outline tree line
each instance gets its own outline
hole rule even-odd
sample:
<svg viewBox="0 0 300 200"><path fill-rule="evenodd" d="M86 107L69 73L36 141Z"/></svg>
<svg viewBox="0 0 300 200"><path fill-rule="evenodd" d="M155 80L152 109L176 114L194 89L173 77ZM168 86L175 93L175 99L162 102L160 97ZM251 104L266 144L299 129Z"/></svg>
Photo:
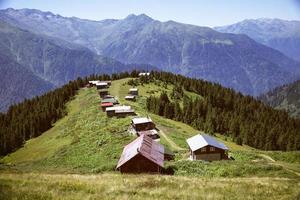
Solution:
<svg viewBox="0 0 300 200"><path fill-rule="evenodd" d="M24 144L26 140L39 136L44 132L51 128L53 124L67 114L66 111L66 103L74 97L78 89L87 85L89 80L115 80L131 76L132 77L138 77L138 71L134 71L130 74L127 72L109 75L92 75L83 79L81 78L70 82L62 87L49 92L41 96L35 97L29 100L26 100L16 105L12 105L6 113L0 113L0 157L18 149Z"/></svg>
<svg viewBox="0 0 300 200"><path fill-rule="evenodd" d="M300 120L289 117L285 111L275 110L252 97L243 95L232 90L221 86L221 85L201 80L189 78L179 75L163 72L153 72L150 78L150 82L160 81L164 84L173 84L174 87L170 95L163 91L159 97L151 96L147 99L146 107L149 111L167 118L183 122L188 124L199 130L203 130L209 134L219 133L231 137L238 144L245 144L259 149L268 150L300 150ZM184 90L201 95L197 98L192 98L184 94Z"/></svg>

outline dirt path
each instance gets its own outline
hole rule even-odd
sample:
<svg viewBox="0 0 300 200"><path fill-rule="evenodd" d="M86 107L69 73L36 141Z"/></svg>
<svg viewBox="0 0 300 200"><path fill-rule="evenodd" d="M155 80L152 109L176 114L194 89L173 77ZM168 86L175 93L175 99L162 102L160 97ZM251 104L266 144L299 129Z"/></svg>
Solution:
<svg viewBox="0 0 300 200"><path fill-rule="evenodd" d="M283 164L277 162L272 158L269 156L265 154L259 154L260 156L271 162L271 164L283 167L283 168L292 173L297 174L295 175L300 176L300 173L293 170Z"/></svg>
<svg viewBox="0 0 300 200"><path fill-rule="evenodd" d="M185 149L179 146L172 140L171 140L163 130L162 126L158 126L159 130L160 130L159 133L161 136L165 138L165 139L170 145L174 150L180 150L178 151L182 150L186 150Z"/></svg>
<svg viewBox="0 0 300 200"><path fill-rule="evenodd" d="M259 154L259 156L260 156L268 160L268 161L275 162L276 162L274 159L267 155L263 154Z"/></svg>

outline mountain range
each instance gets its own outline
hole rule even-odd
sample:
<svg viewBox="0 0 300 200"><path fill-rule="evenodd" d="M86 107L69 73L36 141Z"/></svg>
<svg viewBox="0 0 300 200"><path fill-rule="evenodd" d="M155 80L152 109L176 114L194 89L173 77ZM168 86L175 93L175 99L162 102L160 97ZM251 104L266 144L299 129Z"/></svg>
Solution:
<svg viewBox="0 0 300 200"><path fill-rule="evenodd" d="M229 33L241 34L245 34L259 42L263 44L278 50L282 52L286 55L296 60L300 61L300 21L276 19L261 18L259 19L249 19L227 26L215 27L215 30L222 32Z"/></svg>
<svg viewBox="0 0 300 200"><path fill-rule="evenodd" d="M173 21L161 22L153 19L144 14L138 15L130 15L124 19L119 20L111 19L96 21L81 19L74 17L64 17L48 12L30 9L7 9L0 11L1 26L0 31L2 43L0 47L9 52L9 58L28 70L35 76L45 81L53 87L58 86L79 76L83 76L94 73L109 73L130 70L144 63L150 70L152 65L161 70L182 74L190 77L199 78L218 83L246 94L257 96L278 86L295 81L299 78L300 70L300 63L288 57L281 52L257 42L246 35L227 33L222 33L210 28L178 23ZM9 27L14 30L9 33L5 30ZM0 69L0 78L2 78L2 69Z"/></svg>
<svg viewBox="0 0 300 200"><path fill-rule="evenodd" d="M0 21L0 56L1 60L0 73L0 82L1 86L0 95L1 100L0 107L0 111L6 111L11 104L17 103L26 98L30 98L37 95L40 95L49 90L62 85L71 80L92 74L101 73L105 73L109 74L121 71L129 71L135 68L135 65L126 65L110 58L96 54L87 48L55 38L39 34L40 35L19 28L2 21ZM141 66L146 68L149 66L143 65Z"/></svg>

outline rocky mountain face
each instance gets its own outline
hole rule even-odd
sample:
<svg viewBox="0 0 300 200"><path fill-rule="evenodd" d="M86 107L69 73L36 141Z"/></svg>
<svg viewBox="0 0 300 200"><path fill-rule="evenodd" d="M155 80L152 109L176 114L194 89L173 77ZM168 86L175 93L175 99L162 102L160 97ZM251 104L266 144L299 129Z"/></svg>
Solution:
<svg viewBox="0 0 300 200"><path fill-rule="evenodd" d="M279 87L259 97L259 99L266 103L267 104L277 109L283 109L285 110L292 116L300 118L300 80L296 81L296 82Z"/></svg>
<svg viewBox="0 0 300 200"><path fill-rule="evenodd" d="M26 30L56 38L81 45L88 48L95 53L110 57L124 63L145 63L158 67L159 69L182 74L187 76L199 78L219 83L226 87L230 87L245 94L258 95L283 84L291 82L297 79L300 71L300 64L284 55L280 52L256 42L245 35L240 35L228 33L221 33L209 28L178 23L173 21L161 22L153 19L145 15L130 15L126 18L122 20L115 20L111 19L99 21L84 20L77 18L67 18L47 12L25 9L19 10L8 9L0 11L0 19ZM62 67L69 71L66 64Z"/></svg>
<svg viewBox="0 0 300 200"><path fill-rule="evenodd" d="M62 85L71 80L81 77L96 73L106 73L110 74L115 72L126 71L130 71L136 67L133 65L126 65L112 59L102 56L96 54L87 48L55 38L43 35L39 35L26 30L18 28L0 20L0 55L1 59L0 72L0 78L1 86L0 97L1 101L0 106L0 111L5 111L9 105L34 96L39 95L55 87Z"/></svg>
<svg viewBox="0 0 300 200"><path fill-rule="evenodd" d="M263 18L261 19L255 19L257 20L251 19L242 21L235 24L220 27L216 27L215 30L222 32L229 33L241 34L245 34L257 41L263 44L278 50L290 57L296 60L300 61L300 21L292 21L277 19L271 19Z"/></svg>

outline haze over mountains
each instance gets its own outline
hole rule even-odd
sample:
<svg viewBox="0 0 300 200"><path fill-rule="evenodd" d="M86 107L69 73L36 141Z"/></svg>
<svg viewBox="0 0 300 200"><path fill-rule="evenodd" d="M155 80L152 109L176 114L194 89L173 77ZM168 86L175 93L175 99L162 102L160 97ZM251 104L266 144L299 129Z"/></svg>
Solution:
<svg viewBox="0 0 300 200"><path fill-rule="evenodd" d="M282 52L286 55L296 60L300 61L300 21L290 21L286 20L276 19L261 18L256 20L252 19L245 20L231 25L219 27L215 27L215 30L222 32L229 33L241 34L245 34L249 36L259 42Z"/></svg>
<svg viewBox="0 0 300 200"><path fill-rule="evenodd" d="M192 77L200 78L219 83L226 87L230 87L245 94L259 95L276 87L293 81L300 77L300 64L282 53L259 43L247 36L228 33L221 33L207 27L202 27L178 23L173 21L161 22L144 15L130 15L122 20L111 19L99 21L86 20L73 17L68 18L37 10L27 9L16 10L12 9L0 10L0 18L3 22L0 28L0 33L5 36L5 41L11 41L9 46L3 40L0 47L10 52L11 59L30 70L35 75L55 87L79 76L83 76L93 73L110 73L114 71L123 71L130 70L137 66L129 63L143 63L154 66L162 70L178 73ZM5 26L13 27L15 34L5 32ZM0 68L0 79L2 73Z"/></svg>
<svg viewBox="0 0 300 200"><path fill-rule="evenodd" d="M0 73L0 82L1 86L0 95L0 111L4 111L8 109L9 105L19 102L26 98L30 98L37 95L40 95L54 88L64 84L79 77L83 77L91 74L100 73L105 73L109 74L122 71L128 71L137 67L134 65L126 65L115 60L104 56L98 55L85 47L56 38L52 38L48 36L34 33L19 28L2 21L0 21L0 56L1 60ZM139 67L152 69L151 66L142 65Z"/></svg>

